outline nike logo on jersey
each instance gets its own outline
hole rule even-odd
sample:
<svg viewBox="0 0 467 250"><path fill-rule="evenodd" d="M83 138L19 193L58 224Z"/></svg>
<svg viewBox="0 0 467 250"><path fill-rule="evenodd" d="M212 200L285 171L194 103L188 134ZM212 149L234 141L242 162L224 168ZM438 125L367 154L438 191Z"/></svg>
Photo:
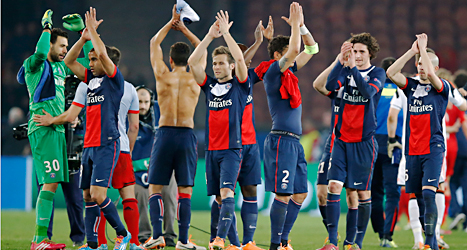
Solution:
<svg viewBox="0 0 467 250"><path fill-rule="evenodd" d="M279 236L283 234L282 233L278 233Z"/></svg>
<svg viewBox="0 0 467 250"><path fill-rule="evenodd" d="M223 185L229 185L233 183L230 182L223 182Z"/></svg>
<svg viewBox="0 0 467 250"><path fill-rule="evenodd" d="M231 220L231 218L229 218L223 217L222 220Z"/></svg>
<svg viewBox="0 0 467 250"><path fill-rule="evenodd" d="M49 218L40 218L40 220L47 220Z"/></svg>
<svg viewBox="0 0 467 250"><path fill-rule="evenodd" d="M106 179L96 179L96 182L101 182L105 180Z"/></svg>
<svg viewBox="0 0 467 250"><path fill-rule="evenodd" d="M251 229L255 229L257 227L255 226L249 225L250 230Z"/></svg>
<svg viewBox="0 0 467 250"><path fill-rule="evenodd" d="M354 181L354 185L361 185L363 183L361 182L357 183L355 182Z"/></svg>
<svg viewBox="0 0 467 250"><path fill-rule="evenodd" d="M428 179L428 182L432 182L438 180L436 179Z"/></svg>

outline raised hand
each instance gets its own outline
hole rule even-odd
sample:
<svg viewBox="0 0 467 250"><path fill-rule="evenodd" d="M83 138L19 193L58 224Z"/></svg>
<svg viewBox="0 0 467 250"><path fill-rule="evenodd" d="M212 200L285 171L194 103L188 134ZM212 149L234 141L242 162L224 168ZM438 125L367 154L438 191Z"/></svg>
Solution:
<svg viewBox="0 0 467 250"><path fill-rule="evenodd" d="M351 69L355 67L356 66L355 57L355 53L353 49L351 49L349 53L348 51L349 55L348 60L348 65Z"/></svg>
<svg viewBox="0 0 467 250"><path fill-rule="evenodd" d="M50 9L48 9L44 14L42 18L41 22L43 29L47 29L45 28L52 30L53 23L52 20L53 11Z"/></svg>
<svg viewBox="0 0 467 250"><path fill-rule="evenodd" d="M269 16L269 19L267 27L265 29L261 24L261 27L263 34L266 39L271 40L273 37L274 33L273 20L271 16Z"/></svg>
<svg viewBox="0 0 467 250"><path fill-rule="evenodd" d="M71 31L78 32L82 31L85 27L84 22L82 18L79 14L75 13L76 14L69 14L62 17L63 23L63 27Z"/></svg>
<svg viewBox="0 0 467 250"><path fill-rule="evenodd" d="M262 31L264 28L262 24L262 21L260 20L255 30L254 34L255 38L255 42L257 42L261 43L263 40L263 31Z"/></svg>
<svg viewBox="0 0 467 250"><path fill-rule="evenodd" d="M218 21L219 29L222 35L226 34L230 31L229 30L233 23L233 21L229 22L229 16L227 11L219 10L221 11L217 13L216 20Z"/></svg>
<svg viewBox="0 0 467 250"><path fill-rule="evenodd" d="M174 20L172 23L172 29L177 31L181 31L183 29L187 27L185 26L183 21L178 20Z"/></svg>
<svg viewBox="0 0 467 250"><path fill-rule="evenodd" d="M218 38L222 35L219 29L219 21L215 21L217 22L214 22L212 26L210 28L208 34L210 36L213 38Z"/></svg>
<svg viewBox="0 0 467 250"><path fill-rule="evenodd" d="M86 12L85 17L86 29L91 30L97 30L97 28L103 21L103 19L97 21L96 16L96 9L92 7L90 7L90 10Z"/></svg>
<svg viewBox="0 0 467 250"><path fill-rule="evenodd" d="M416 35L418 43L418 46L420 50L426 50L427 45L428 37L425 33L421 33L423 34Z"/></svg>
<svg viewBox="0 0 467 250"><path fill-rule="evenodd" d="M280 17L284 20L291 26L298 23L298 24L302 25L301 22L301 7L297 2L293 2L290 6L289 17L290 18L288 18L284 16Z"/></svg>
<svg viewBox="0 0 467 250"><path fill-rule="evenodd" d="M180 13L177 13L177 11L176 4L174 4L172 12L172 21L176 20L180 20Z"/></svg>
<svg viewBox="0 0 467 250"><path fill-rule="evenodd" d="M348 60L353 47L352 43L345 41L341 47L341 52L338 57L341 64L345 64Z"/></svg>
<svg viewBox="0 0 467 250"><path fill-rule="evenodd" d="M416 39L412 45L411 49L415 54L419 54L420 52L418 44L418 38L417 41Z"/></svg>

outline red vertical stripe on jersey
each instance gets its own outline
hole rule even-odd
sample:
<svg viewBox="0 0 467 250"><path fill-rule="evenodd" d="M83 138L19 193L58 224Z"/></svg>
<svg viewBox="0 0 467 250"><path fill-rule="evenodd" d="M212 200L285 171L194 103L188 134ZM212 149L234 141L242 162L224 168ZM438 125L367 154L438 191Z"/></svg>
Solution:
<svg viewBox="0 0 467 250"><path fill-rule="evenodd" d="M430 118L430 114L423 114L421 115L410 115L410 122L409 127L410 125L409 148L409 155L420 155L429 154L430 152L431 125Z"/></svg>
<svg viewBox="0 0 467 250"><path fill-rule="evenodd" d="M338 114L335 115L334 126L332 128L331 142L330 147L330 152L332 152L333 144L334 144L335 134L335 128L338 122L338 116L339 118Z"/></svg>
<svg viewBox="0 0 467 250"><path fill-rule="evenodd" d="M349 143L356 142L360 142L362 139L364 121L365 109L365 105L359 105L345 104L344 109L342 116L342 125L340 131L341 135L340 139L345 142Z"/></svg>
<svg viewBox="0 0 467 250"><path fill-rule="evenodd" d="M275 186L274 188L276 193L277 191L277 179L278 163L279 149L281 136L280 135L277 143L276 163L275 179Z"/></svg>
<svg viewBox="0 0 467 250"><path fill-rule="evenodd" d="M250 103L245 107L242 119L242 123L241 127L242 131L242 145L247 145L256 144L256 138L255 129L253 125L253 105Z"/></svg>
<svg viewBox="0 0 467 250"><path fill-rule="evenodd" d="M84 146L85 148L90 147L95 147L100 146L101 140L101 104L97 105L87 106L86 111L86 131L84 141Z"/></svg>
<svg viewBox="0 0 467 250"><path fill-rule="evenodd" d="M229 109L218 110L220 111L209 110L209 121L208 119L209 127L209 146L208 150L224 150L229 148Z"/></svg>

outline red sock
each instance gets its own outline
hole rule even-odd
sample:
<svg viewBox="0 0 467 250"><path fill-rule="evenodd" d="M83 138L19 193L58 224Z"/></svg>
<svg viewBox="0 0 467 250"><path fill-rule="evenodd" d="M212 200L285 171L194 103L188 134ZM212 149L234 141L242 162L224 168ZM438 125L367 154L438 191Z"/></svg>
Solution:
<svg viewBox="0 0 467 250"><path fill-rule="evenodd" d="M447 196L449 195L445 195L445 210L444 214L443 221L442 223L444 224L446 217L447 216L450 203L451 199L451 195Z"/></svg>
<svg viewBox="0 0 467 250"><path fill-rule="evenodd" d="M103 244L107 244L106 233L106 219L104 216L102 211L101 210L100 217L101 219L99 224L98 231L98 244L99 246Z"/></svg>
<svg viewBox="0 0 467 250"><path fill-rule="evenodd" d="M128 229L132 236L130 243L133 243L137 245L141 245L138 239L139 229L139 212L137 204L137 200L133 198L129 198L122 201L123 207L123 213L124 219L127 225Z"/></svg>

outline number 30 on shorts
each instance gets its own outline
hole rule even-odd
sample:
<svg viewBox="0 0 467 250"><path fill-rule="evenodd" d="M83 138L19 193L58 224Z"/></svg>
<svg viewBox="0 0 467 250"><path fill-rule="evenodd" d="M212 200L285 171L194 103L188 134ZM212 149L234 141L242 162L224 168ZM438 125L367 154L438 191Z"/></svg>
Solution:
<svg viewBox="0 0 467 250"><path fill-rule="evenodd" d="M50 161L44 161L45 167L46 167L46 171L44 172L48 173L52 171L52 167L54 171L59 171L60 169L59 161L56 159L54 159L51 165Z"/></svg>

